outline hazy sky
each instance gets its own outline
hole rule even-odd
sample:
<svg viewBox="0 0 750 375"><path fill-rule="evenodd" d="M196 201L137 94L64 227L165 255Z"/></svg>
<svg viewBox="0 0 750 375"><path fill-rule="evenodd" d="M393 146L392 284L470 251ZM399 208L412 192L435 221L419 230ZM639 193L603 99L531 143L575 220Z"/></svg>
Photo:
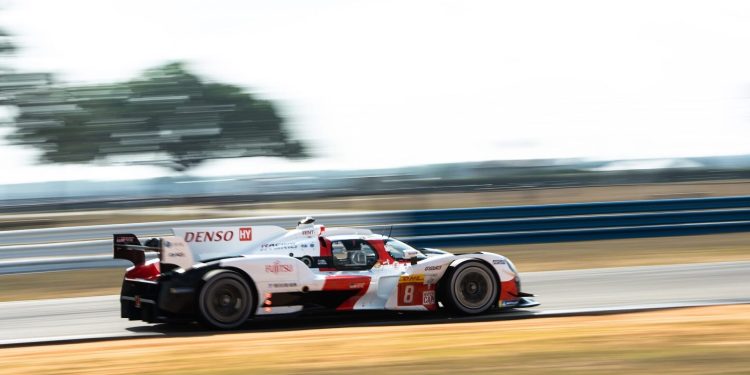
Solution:
<svg viewBox="0 0 750 375"><path fill-rule="evenodd" d="M193 173L203 175L261 172L284 169L380 167L465 160L574 157L595 158L649 158L750 153L750 1L382 1L297 1L35 0L6 1L0 16L0 25L17 36L22 49L15 62L20 71L51 71L67 82L105 82L131 79L144 69L172 60L187 60L197 72L215 80L245 86L264 97L276 100L302 138L311 141L319 157L310 162L294 163L265 160L211 163ZM33 153L0 144L1 182L92 176L105 179L122 173L122 169L76 167L31 167ZM136 172L151 175L163 173L160 169L139 168Z"/></svg>

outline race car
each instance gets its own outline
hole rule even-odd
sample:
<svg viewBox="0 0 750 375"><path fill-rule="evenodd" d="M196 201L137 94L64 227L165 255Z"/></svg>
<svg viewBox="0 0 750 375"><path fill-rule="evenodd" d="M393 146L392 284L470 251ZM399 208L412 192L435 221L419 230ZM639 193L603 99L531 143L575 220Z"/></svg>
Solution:
<svg viewBox="0 0 750 375"><path fill-rule="evenodd" d="M370 310L435 311L442 307L454 313L468 315L481 314L494 309L532 307L538 305L531 294L522 292L519 275L511 261L504 256L483 252L456 255L436 249L416 249L394 238L359 228L326 228L309 217L301 220L292 231L275 226L175 228L172 236L150 239L142 243L134 234L114 234L114 258L130 260L134 265L126 270L121 292L121 317L149 322L201 321L216 329L234 329L251 319L273 315L320 311ZM158 257L147 260L149 252L154 252Z"/></svg>

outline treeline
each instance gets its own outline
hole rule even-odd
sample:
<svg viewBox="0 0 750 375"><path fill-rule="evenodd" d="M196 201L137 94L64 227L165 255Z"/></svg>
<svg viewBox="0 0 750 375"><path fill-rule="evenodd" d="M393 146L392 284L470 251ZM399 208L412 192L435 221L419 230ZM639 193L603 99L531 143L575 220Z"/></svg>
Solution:
<svg viewBox="0 0 750 375"><path fill-rule="evenodd" d="M7 68L7 64L0 64L0 104L10 108L13 116L4 123L14 129L6 138L13 144L34 147L41 151L40 161L55 163L100 163L151 164L164 166L181 171L196 165L208 159L262 156L298 158L309 156L305 145L293 137L282 115L273 103L230 84L208 82L190 71L183 63L175 62L150 69L129 81L96 85L72 85L57 81L50 73L20 73ZM0 30L0 56L7 58L18 51L9 35Z"/></svg>

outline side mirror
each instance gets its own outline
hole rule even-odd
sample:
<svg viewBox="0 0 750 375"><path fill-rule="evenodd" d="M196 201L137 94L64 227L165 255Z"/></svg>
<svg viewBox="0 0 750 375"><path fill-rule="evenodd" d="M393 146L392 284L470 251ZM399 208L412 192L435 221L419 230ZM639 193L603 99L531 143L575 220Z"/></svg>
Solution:
<svg viewBox="0 0 750 375"><path fill-rule="evenodd" d="M420 252L414 249L405 249L404 252L403 259L407 260L411 260L410 261L412 265L416 264L418 259L417 258Z"/></svg>

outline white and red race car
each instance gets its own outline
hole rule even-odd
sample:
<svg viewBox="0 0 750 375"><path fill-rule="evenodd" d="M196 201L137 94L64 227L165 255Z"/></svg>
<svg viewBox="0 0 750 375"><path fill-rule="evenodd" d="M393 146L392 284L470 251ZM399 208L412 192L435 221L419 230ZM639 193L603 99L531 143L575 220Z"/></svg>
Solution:
<svg viewBox="0 0 750 375"><path fill-rule="evenodd" d="M121 317L154 322L200 320L215 328L232 330L254 317L319 310L367 310L436 311L440 305L457 314L479 314L502 307L530 307L538 305L529 294L521 292L519 276L511 261L500 255L484 252L456 255L436 249L416 249L395 239L358 228L326 228L307 217L293 231L274 226L183 228L173 229L173 236L151 239L142 244L134 234L114 234L114 258L130 260L135 265L126 271L121 293ZM158 252L158 259L146 260L148 251Z"/></svg>

